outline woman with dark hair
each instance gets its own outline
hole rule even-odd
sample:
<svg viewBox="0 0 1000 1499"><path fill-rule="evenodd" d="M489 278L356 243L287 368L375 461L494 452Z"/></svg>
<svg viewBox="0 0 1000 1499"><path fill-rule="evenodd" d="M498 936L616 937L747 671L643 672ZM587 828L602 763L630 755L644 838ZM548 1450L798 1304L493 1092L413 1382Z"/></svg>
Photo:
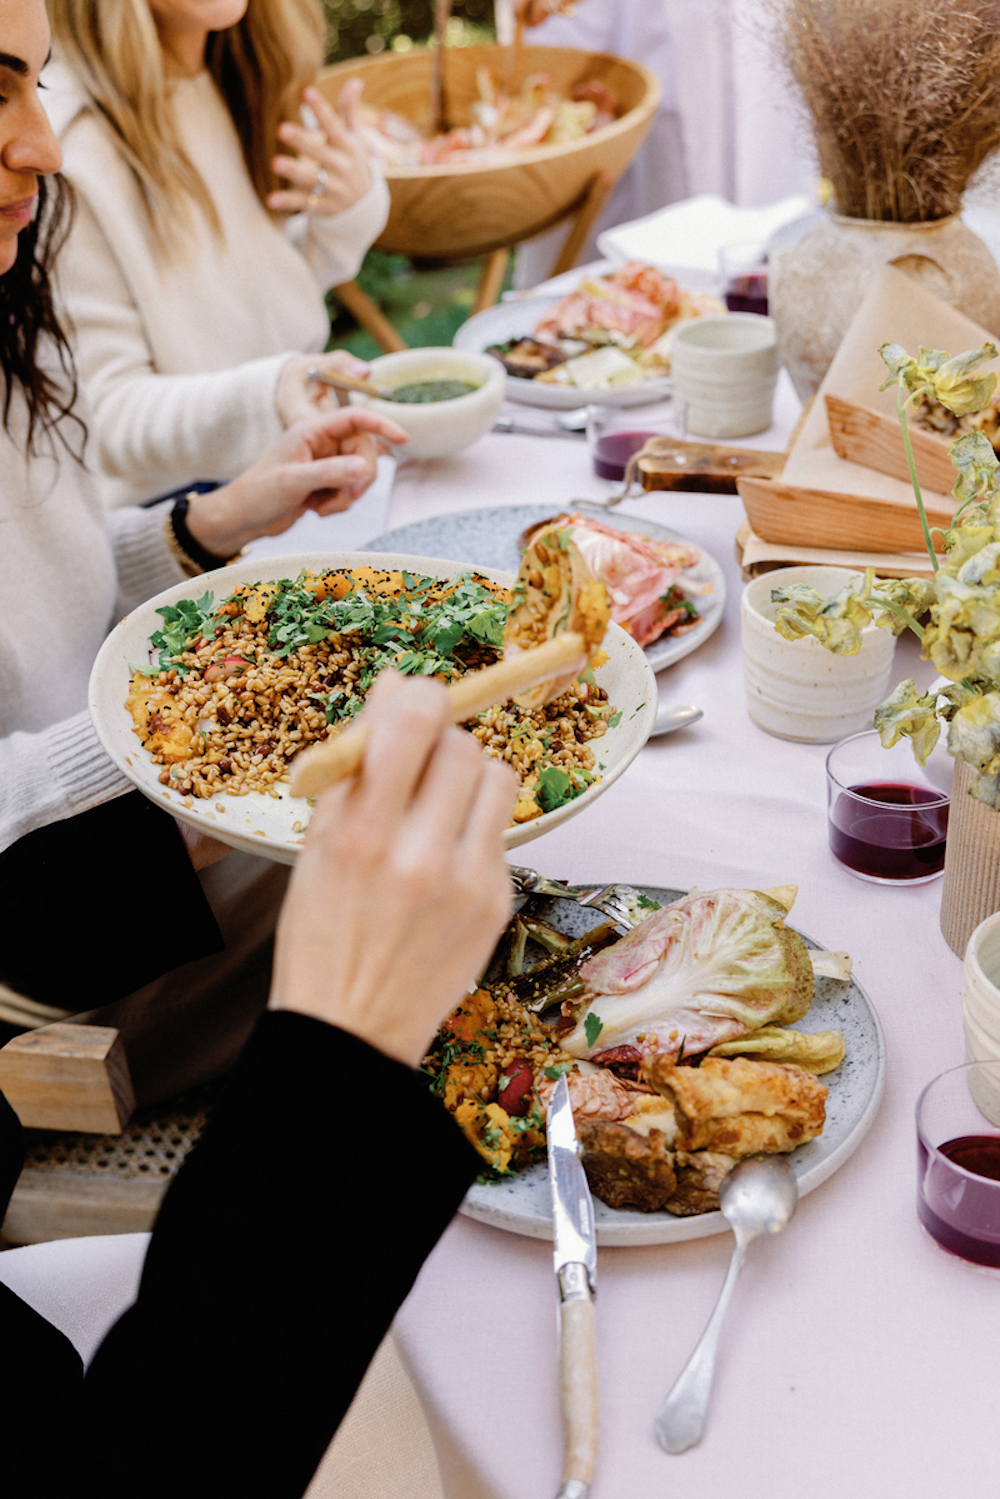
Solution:
<svg viewBox="0 0 1000 1499"><path fill-rule="evenodd" d="M436 1027L476 980L510 908L500 833L512 812L517 783L508 766L484 759L472 737L449 725L443 687L387 673L371 692L371 736L360 776L320 797L281 915L268 1013L260 1018L201 1139L173 1182L153 1233L135 1303L111 1329L86 1372L68 1339L0 1281L0 1454L4 1493L20 1499L255 1499L299 1499L397 1310L478 1170L479 1158L415 1071ZM4 0L0 7L0 293L4 424L0 433L0 848L0 973L16 965L30 983L60 967L68 992L89 967L119 993L136 981L136 966L179 961L211 946L212 916L173 819L124 786L97 743L84 708L87 668L103 630L127 601L233 550L253 529L279 531L306 506L335 509L354 460L338 450L347 433L401 439L399 429L367 413L342 412L290 430L272 454L229 486L189 498L186 516L168 507L117 511L106 524L86 473L65 450L83 436L72 422L72 366L49 300L47 277L60 224L38 178L58 169L59 152L35 93L50 41L43 0ZM16 1118L0 1094L0 1216L24 1154Z"/></svg>
<svg viewBox="0 0 1000 1499"><path fill-rule="evenodd" d="M110 625L141 600L232 555L254 536L286 530L307 507L324 513L344 507L367 472L366 460L347 449L360 437L404 441L401 428L355 408L327 413L290 428L266 456L229 484L149 508L126 508L107 516L82 457L86 426L75 416L73 361L52 306L51 274L66 227L66 196L56 177L61 153L38 96L38 73L49 47L42 0L5 0L0 19L0 468L0 980L42 1004L89 1013L95 991L105 1003L99 1019L122 1028L139 1096L150 1101L230 1065L266 996L268 946L285 876L272 864L237 853L212 868L223 849L197 837L187 849L175 821L134 792L101 748L85 704L91 666ZM173 920L159 923L155 943L147 938L155 890L168 891ZM79 1000L80 974L88 977L87 999ZM55 912L60 941L52 942Z"/></svg>

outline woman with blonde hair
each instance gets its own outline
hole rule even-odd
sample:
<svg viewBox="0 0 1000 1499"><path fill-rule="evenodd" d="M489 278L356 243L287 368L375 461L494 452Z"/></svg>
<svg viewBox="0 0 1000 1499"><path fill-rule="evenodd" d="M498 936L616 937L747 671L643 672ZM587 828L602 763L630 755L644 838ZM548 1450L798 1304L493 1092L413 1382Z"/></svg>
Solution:
<svg viewBox="0 0 1000 1499"><path fill-rule="evenodd" d="M64 172L76 194L76 220L60 264L60 290L73 328L80 376L92 417L93 459L105 477L105 502L116 506L200 477L232 474L256 460L287 426L327 399L306 377L310 366L362 368L346 353L320 356L330 331L324 291L352 277L388 217L388 191L355 129L359 89L345 90L338 115L312 85L322 57L323 22L317 0L50 0L56 62L46 71L47 103L64 151ZM374 477L374 447L360 437L356 446L369 468L354 497Z"/></svg>

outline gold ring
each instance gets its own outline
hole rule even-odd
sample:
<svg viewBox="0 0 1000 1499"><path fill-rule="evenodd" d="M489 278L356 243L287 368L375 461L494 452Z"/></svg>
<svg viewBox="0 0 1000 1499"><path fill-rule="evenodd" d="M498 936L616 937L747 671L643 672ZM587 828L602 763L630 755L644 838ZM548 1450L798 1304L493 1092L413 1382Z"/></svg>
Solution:
<svg viewBox="0 0 1000 1499"><path fill-rule="evenodd" d="M325 192L329 180L327 171L323 167L318 167L315 181L306 201L306 212L311 212L315 209Z"/></svg>

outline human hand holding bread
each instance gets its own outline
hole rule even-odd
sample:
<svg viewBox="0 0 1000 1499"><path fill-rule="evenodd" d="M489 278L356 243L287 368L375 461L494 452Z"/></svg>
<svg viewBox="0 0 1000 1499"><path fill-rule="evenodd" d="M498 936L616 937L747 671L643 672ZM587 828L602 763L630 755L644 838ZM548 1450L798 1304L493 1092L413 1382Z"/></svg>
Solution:
<svg viewBox="0 0 1000 1499"><path fill-rule="evenodd" d="M510 885L500 837L511 816L517 789L516 774L501 761L486 758L471 735L447 723L447 691L436 681L383 672L373 687L366 712L372 728L360 776L327 789L318 800L278 926L270 1008L295 1010L335 1024L410 1066L418 1065L438 1025L476 981L510 913Z"/></svg>

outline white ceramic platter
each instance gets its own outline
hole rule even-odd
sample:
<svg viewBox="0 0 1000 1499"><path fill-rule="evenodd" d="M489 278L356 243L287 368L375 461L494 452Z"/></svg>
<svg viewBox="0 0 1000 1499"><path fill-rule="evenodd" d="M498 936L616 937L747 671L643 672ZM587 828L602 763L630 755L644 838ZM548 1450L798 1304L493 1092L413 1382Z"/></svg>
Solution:
<svg viewBox="0 0 1000 1499"><path fill-rule="evenodd" d="M428 557L447 556L488 572L491 567L515 573L521 562L517 539L527 527L558 513L558 503L543 505L499 507L445 514L389 531L369 544L373 550L400 551ZM685 575L712 585L712 593L694 599L701 617L697 625L680 636L665 636L646 648L644 654L652 670L657 673L698 649L712 635L722 620L726 599L725 577L719 563L700 546L665 526L594 505L575 503L565 506L614 527L653 539L697 546L700 562Z"/></svg>
<svg viewBox="0 0 1000 1499"><path fill-rule="evenodd" d="M884 1089L885 1047L881 1025L871 1001L855 979L848 982L818 978L812 1009L795 1028L807 1033L834 1028L843 1032L847 1054L839 1069L821 1078L828 1088L826 1124L822 1135L793 1151L788 1158L796 1176L800 1197L810 1193L832 1176L857 1149L875 1118ZM459 1210L467 1216L498 1228L534 1238L551 1239L551 1193L546 1163L541 1163L504 1182L474 1184ZM720 1211L689 1217L676 1217L665 1211L654 1213L612 1209L595 1198L594 1203L598 1245L612 1247L674 1243L730 1231ZM588 929L592 918L583 909L561 901L545 919L575 934ZM677 899L684 891L639 886L661 904ZM804 936L808 947L817 948L819 944Z"/></svg>
<svg viewBox="0 0 1000 1499"><path fill-rule="evenodd" d="M251 559L186 581L160 593L127 616L108 636L95 662L89 683L89 705L102 745L124 774L145 794L181 820L232 846L288 865L295 861L309 816L309 805L303 798L292 798L284 784L277 799L260 793L203 800L186 798L158 782L163 766L154 764L138 740L125 704L131 675L130 664L150 661L149 637L162 625L157 608L212 591L219 603L241 583L294 578L305 568L314 571L368 565L448 579L468 567L465 562L391 553L352 552L348 553L313 553ZM595 675L621 713L619 724L593 743L602 778L578 798L533 821L506 829L503 842L508 849L534 839L583 811L621 775L647 740L658 706L655 679L643 652L626 632L612 624L603 643L611 658ZM510 586L513 574L488 567L480 570L495 581Z"/></svg>
<svg viewBox="0 0 1000 1499"><path fill-rule="evenodd" d="M602 389L587 389L571 385L559 385L516 377L507 376L507 398L521 403L551 409L570 410L589 404L629 407L662 401L672 388L669 376L653 378L631 386ZM559 296L520 298L498 304L470 317L458 330L453 339L453 346L466 352L484 352L489 345L505 343L512 338L532 336L536 327L563 298Z"/></svg>

